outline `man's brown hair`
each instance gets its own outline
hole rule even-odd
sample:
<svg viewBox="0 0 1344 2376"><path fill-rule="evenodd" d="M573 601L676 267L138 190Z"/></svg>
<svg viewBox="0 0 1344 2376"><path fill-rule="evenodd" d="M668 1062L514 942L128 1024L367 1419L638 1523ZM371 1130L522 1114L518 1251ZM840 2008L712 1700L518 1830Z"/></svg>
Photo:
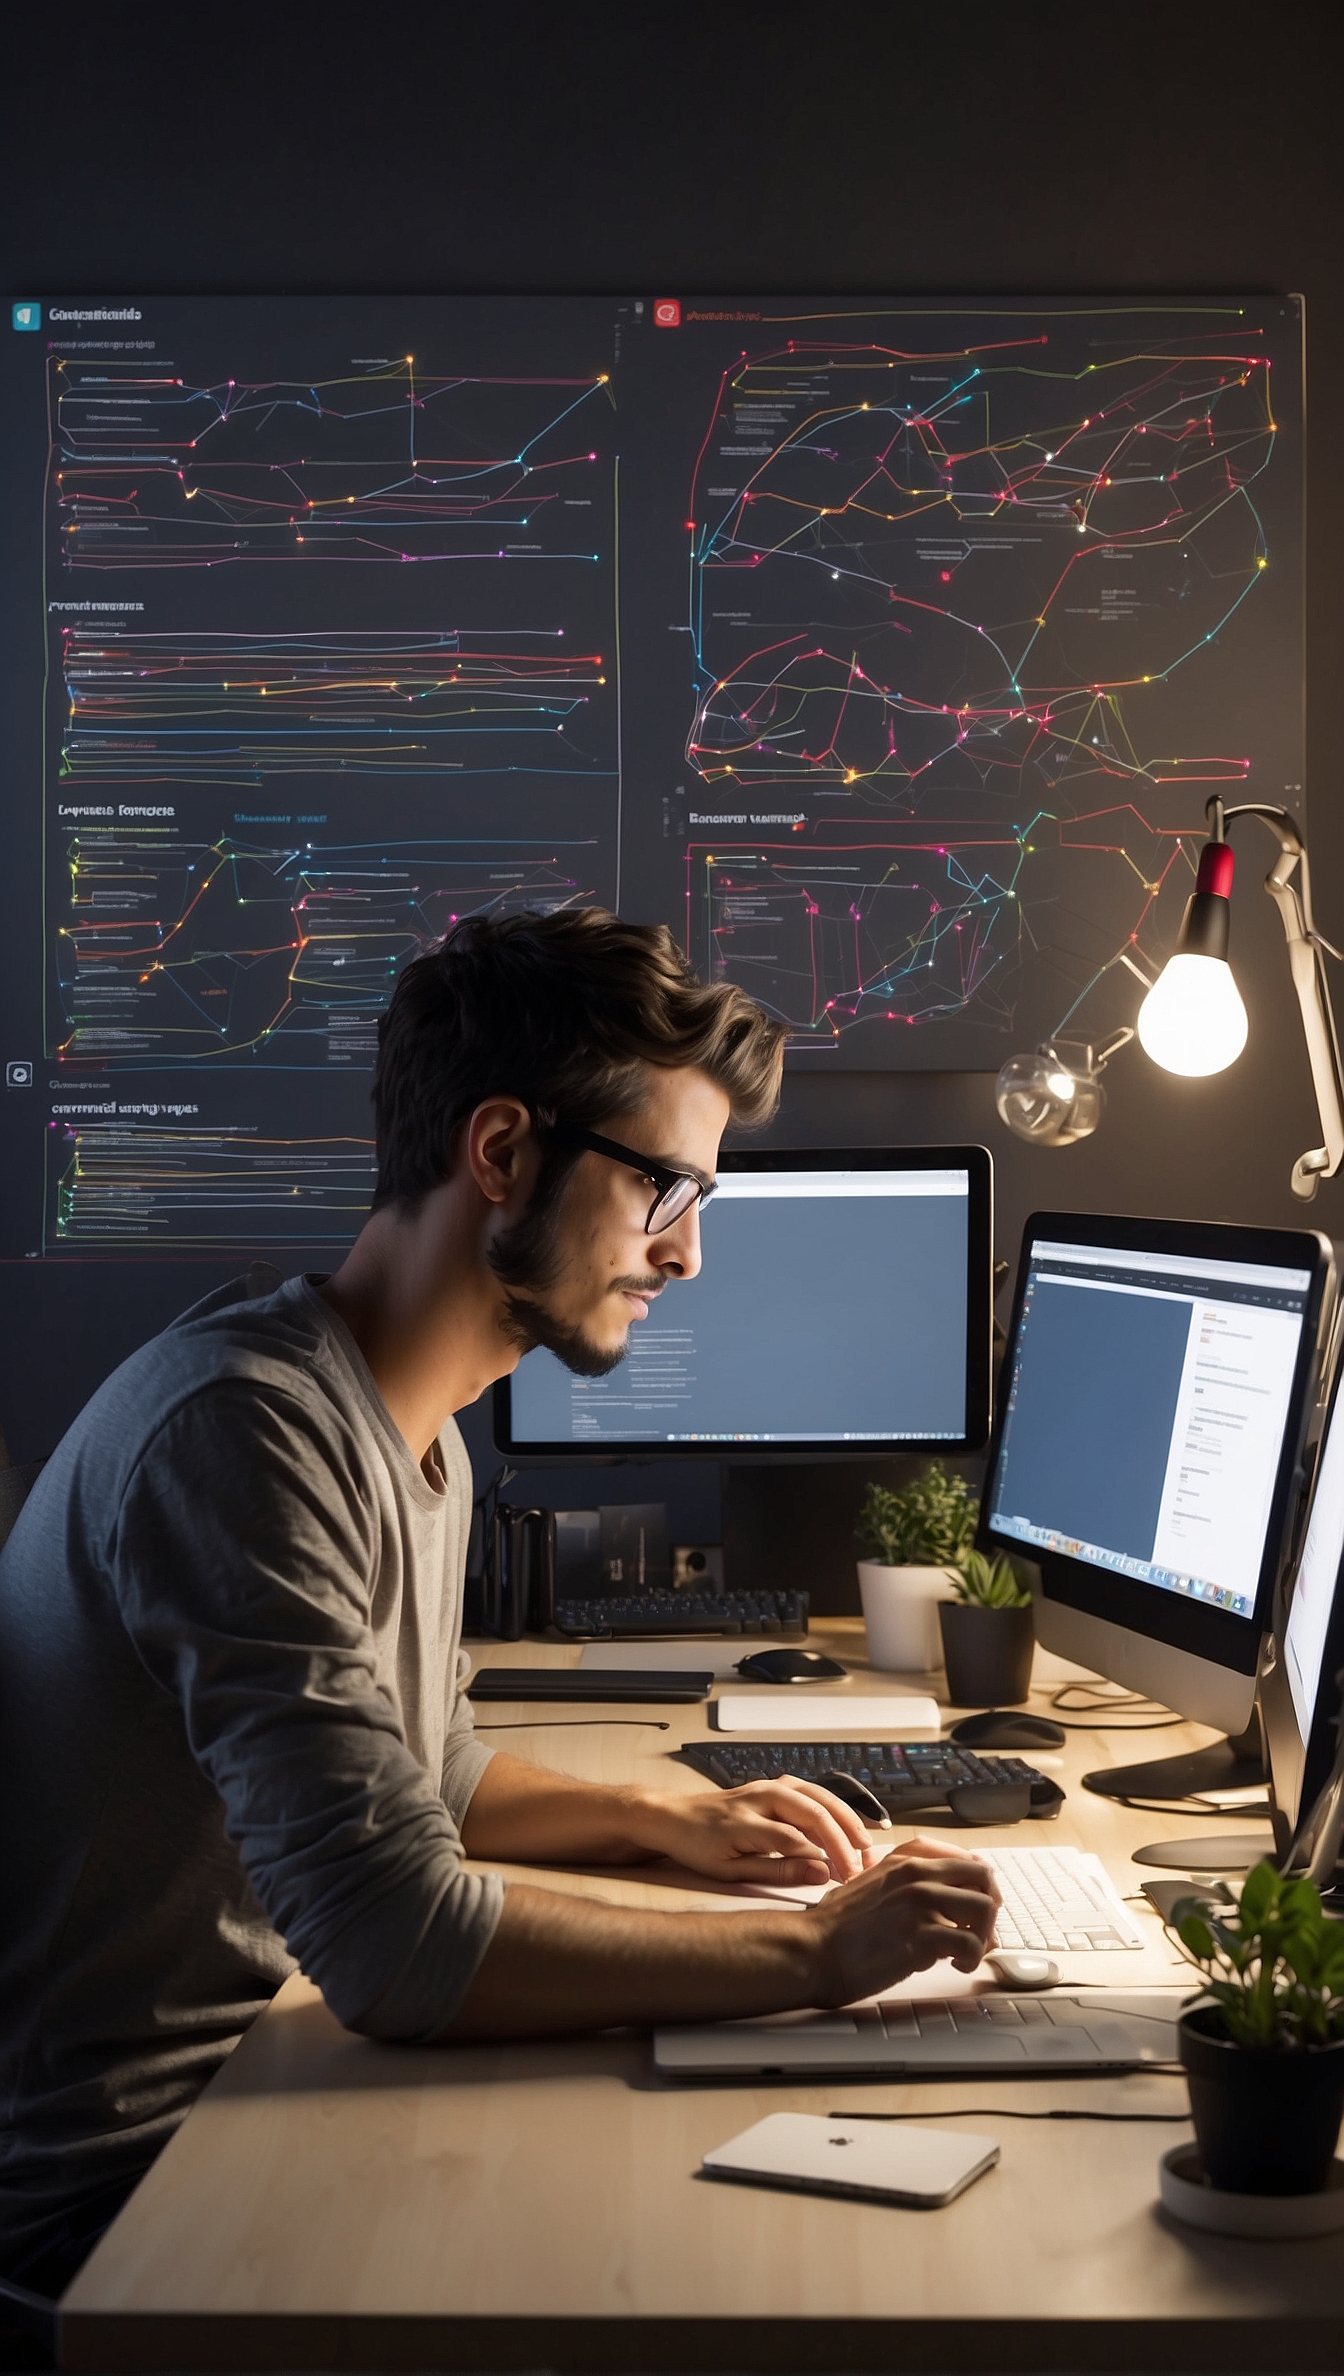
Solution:
<svg viewBox="0 0 1344 2376"><path fill-rule="evenodd" d="M723 1089L739 1127L764 1123L778 1103L784 1031L735 984L701 984L665 926L630 925L605 910L590 908L466 920L403 971L382 1021L373 1089L379 1162L373 1209L396 1201L413 1207L448 1176L456 1129L485 1098L514 1094L526 1104L542 1137L559 1122L591 1128L636 1109L646 1093L645 1067L697 1067ZM539 1187L552 1193L572 1157L557 1150Z"/></svg>

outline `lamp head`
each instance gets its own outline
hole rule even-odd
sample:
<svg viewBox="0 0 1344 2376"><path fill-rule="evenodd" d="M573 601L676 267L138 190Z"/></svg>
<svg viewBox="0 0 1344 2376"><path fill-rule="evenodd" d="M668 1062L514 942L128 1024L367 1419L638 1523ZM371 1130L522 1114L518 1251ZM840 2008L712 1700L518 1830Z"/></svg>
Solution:
<svg viewBox="0 0 1344 2376"><path fill-rule="evenodd" d="M1229 942L1229 901L1234 869L1233 852L1225 840L1206 843L1200 858L1195 892L1188 902L1176 950L1142 1004L1137 1020L1137 1035L1147 1055L1162 1068L1185 1077L1206 1077L1228 1068L1242 1052L1248 1035L1247 1014L1226 959Z"/></svg>
<svg viewBox="0 0 1344 2376"><path fill-rule="evenodd" d="M1011 1057L1002 1067L996 1082L996 1106L1001 1119L1016 1136L1039 1146L1066 1146L1094 1132L1104 1106L1104 1093L1090 1048L1079 1049L1078 1060L1064 1057L1055 1044L1046 1042L1034 1052Z"/></svg>

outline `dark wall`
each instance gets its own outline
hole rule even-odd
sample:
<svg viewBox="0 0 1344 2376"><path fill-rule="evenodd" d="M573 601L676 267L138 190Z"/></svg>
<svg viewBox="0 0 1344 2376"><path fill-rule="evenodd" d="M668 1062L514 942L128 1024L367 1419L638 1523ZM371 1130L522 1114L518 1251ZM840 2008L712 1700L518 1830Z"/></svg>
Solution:
<svg viewBox="0 0 1344 2376"><path fill-rule="evenodd" d="M1308 812L1321 928L1344 940L1344 810L1335 709L1344 623L1344 475L1337 465L1344 355L1337 7L1300 1L1194 10L1066 5L737 4L424 10L380 23L326 7L286 6L234 33L214 18L151 7L75 7L42 22L12 34L5 72L5 268L12 291L716 289L977 293L1303 291L1307 302L1312 467L1308 543ZM1094 1139L1061 1155L1024 1149L997 1124L987 1075L793 1077L774 1136L782 1143L983 1139L996 1155L999 1250L1012 1256L1025 1213L1046 1204L1316 1225L1344 1235L1344 1183L1302 1209L1287 1188L1292 1157L1319 1137L1276 914L1253 890L1259 844L1246 832L1233 952L1253 1022L1247 1055L1219 1081L1177 1085L1131 1050L1111 1068L1107 1116ZM141 1272L127 1313L101 1304L96 1275L0 1277L0 1417L18 1453L36 1452L114 1360L199 1290L198 1267ZM705 1505L686 1480L687 1519Z"/></svg>

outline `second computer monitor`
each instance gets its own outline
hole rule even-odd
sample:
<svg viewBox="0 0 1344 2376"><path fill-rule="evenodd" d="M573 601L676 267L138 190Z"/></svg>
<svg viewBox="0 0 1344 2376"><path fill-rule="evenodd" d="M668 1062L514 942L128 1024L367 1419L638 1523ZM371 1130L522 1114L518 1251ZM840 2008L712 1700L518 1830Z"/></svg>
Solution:
<svg viewBox="0 0 1344 2376"><path fill-rule="evenodd" d="M1331 1404L1319 1450L1301 1550L1276 1609L1275 1649L1262 1680L1262 1707L1273 1792L1277 1844L1285 1853L1302 1833L1331 1774L1340 1750L1341 1671L1344 1667L1344 1367L1336 1368Z"/></svg>
<svg viewBox="0 0 1344 2376"><path fill-rule="evenodd" d="M1036 1629L1043 1645L1157 1698L1189 1718L1239 1733L1251 1718L1260 1643L1265 1630L1312 1379L1331 1250L1315 1233L1040 1213L1027 1226L983 1508L986 1539L1038 1561L1043 1582Z"/></svg>
<svg viewBox="0 0 1344 2376"><path fill-rule="evenodd" d="M551 1460L563 1455L725 1454L770 1459L880 1457L885 1451L975 1450L988 1433L991 1326L991 1164L984 1148L735 1151L722 1157L715 1194L702 1213L703 1269L695 1280L673 1283L645 1320L631 1327L627 1359L606 1378L575 1377L550 1351L534 1350L495 1391L495 1441L511 1459Z"/></svg>

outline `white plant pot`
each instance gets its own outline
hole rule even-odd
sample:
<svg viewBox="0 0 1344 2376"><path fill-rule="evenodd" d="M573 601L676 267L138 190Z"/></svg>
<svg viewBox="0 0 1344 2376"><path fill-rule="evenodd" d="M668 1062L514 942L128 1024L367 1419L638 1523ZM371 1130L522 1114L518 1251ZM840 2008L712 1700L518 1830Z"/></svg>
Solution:
<svg viewBox="0 0 1344 2376"><path fill-rule="evenodd" d="M937 1612L938 1602L957 1598L954 1581L947 1568L930 1566L894 1566L860 1560L857 1568L870 1665L879 1670L901 1673L927 1673L942 1664L942 1644Z"/></svg>

